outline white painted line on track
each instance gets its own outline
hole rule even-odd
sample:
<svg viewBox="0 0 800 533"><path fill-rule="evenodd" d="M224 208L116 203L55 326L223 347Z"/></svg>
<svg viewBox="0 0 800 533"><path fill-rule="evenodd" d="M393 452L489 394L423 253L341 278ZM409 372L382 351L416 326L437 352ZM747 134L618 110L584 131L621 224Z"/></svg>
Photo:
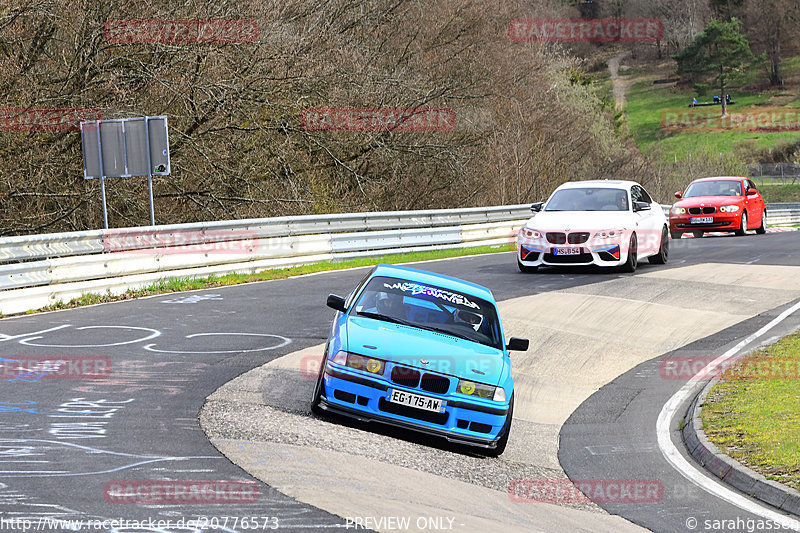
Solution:
<svg viewBox="0 0 800 533"><path fill-rule="evenodd" d="M188 339L197 337L210 336L245 336L268 337L277 339L281 342L274 346L265 347L242 350L200 351L164 350L153 348L157 344L153 343L143 346L144 349L152 352L176 354L218 354L241 353L245 353L262 351L278 349L291 343L291 339L279 335L271 334L254 333L232 332L216 332L212 333L198 333L184 336Z"/></svg>
<svg viewBox="0 0 800 533"><path fill-rule="evenodd" d="M670 435L670 423L680 407L690 396L697 385L696 376L691 379L677 392L670 399L663 407L657 420L656 428L659 447L666 460L682 475L694 484L709 493L738 507L753 514L778 523L784 527L800 532L800 521L772 510L747 498L701 472L685 459L673 442ZM800 309L800 302L783 312L763 327L740 342L706 366L699 374L711 370L735 355L743 348L766 333L781 322Z"/></svg>

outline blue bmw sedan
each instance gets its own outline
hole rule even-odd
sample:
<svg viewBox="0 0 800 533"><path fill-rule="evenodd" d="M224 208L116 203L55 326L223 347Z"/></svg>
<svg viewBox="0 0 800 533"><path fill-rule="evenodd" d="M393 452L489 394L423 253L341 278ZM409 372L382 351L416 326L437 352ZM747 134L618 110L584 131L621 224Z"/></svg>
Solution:
<svg viewBox="0 0 800 533"><path fill-rule="evenodd" d="M372 269L346 298L330 294L326 304L337 311L325 350L311 405L313 412L333 412L365 421L376 421L440 436L452 442L474 446L485 455L498 456L505 450L512 422L514 390L509 354L511 350L527 350L529 340L511 337L507 345L492 292L484 287L459 279L405 267L378 265Z"/></svg>

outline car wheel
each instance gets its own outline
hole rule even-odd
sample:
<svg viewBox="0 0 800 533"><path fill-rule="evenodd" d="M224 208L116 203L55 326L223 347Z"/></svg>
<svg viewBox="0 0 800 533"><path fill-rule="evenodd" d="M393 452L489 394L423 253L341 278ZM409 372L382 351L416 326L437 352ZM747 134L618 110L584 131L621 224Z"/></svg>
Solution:
<svg viewBox="0 0 800 533"><path fill-rule="evenodd" d="M666 264L668 259L669 253L669 245L668 232L666 226L662 231L661 243L659 251L656 255L648 257L648 261L652 264Z"/></svg>
<svg viewBox="0 0 800 533"><path fill-rule="evenodd" d="M742 215L740 225L740 229L734 233L738 236L745 236L747 231L747 215L746 213L742 213Z"/></svg>
<svg viewBox="0 0 800 533"><path fill-rule="evenodd" d="M701 238L704 236L704 232L702 231L693 231L692 233L695 238Z"/></svg>
<svg viewBox="0 0 800 533"><path fill-rule="evenodd" d="M505 451L510 433L510 429L513 416L514 396L513 392L509 404L509 408L506 421L502 429L503 435L498 441L496 447L492 449L487 449L483 450L483 454L490 457L498 457Z"/></svg>
<svg viewBox="0 0 800 533"><path fill-rule="evenodd" d="M767 214L766 210L764 210L762 216L761 224L759 228L756 229L756 233L759 234L765 234L766 232L767 220Z"/></svg>
<svg viewBox="0 0 800 533"><path fill-rule="evenodd" d="M518 258L517 262L519 270L524 273L533 273L537 271L538 270L538 266L529 266L523 265L519 259Z"/></svg>
<svg viewBox="0 0 800 533"><path fill-rule="evenodd" d="M327 359L327 352L326 352L321 362L320 369L315 385L310 406L311 410L314 414L321 415L324 411L320 407L321 398L323 386L323 377Z"/></svg>
<svg viewBox="0 0 800 533"><path fill-rule="evenodd" d="M683 232L677 231L671 231L670 234L672 239L680 239L682 236Z"/></svg>
<svg viewBox="0 0 800 533"><path fill-rule="evenodd" d="M635 272L638 265L637 250L638 251L636 234L634 233L631 238L629 246L628 255L626 263L622 267L622 271L631 273Z"/></svg>

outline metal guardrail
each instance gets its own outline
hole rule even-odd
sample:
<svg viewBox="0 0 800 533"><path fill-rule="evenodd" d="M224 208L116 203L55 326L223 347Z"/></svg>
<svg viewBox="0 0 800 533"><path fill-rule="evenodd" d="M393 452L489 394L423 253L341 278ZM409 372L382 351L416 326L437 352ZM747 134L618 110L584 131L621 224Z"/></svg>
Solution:
<svg viewBox="0 0 800 533"><path fill-rule="evenodd" d="M513 242L517 231L531 215L530 204L461 209L303 216L172 225L153 228L129 228L0 238L0 314L19 313L94 292L114 294L149 285L165 278L198 277L228 273L244 273L322 261L395 253L486 245L498 245ZM771 225L800 223L800 204L769 204L768 220ZM666 213L670 206L662 205Z"/></svg>
<svg viewBox="0 0 800 533"><path fill-rule="evenodd" d="M768 224L772 226L781 225L795 225L800 224L800 203L773 203L767 205L767 215Z"/></svg>
<svg viewBox="0 0 800 533"><path fill-rule="evenodd" d="M148 227L74 232L0 238L0 263L118 251L125 251L237 240L245 238L258 239L284 236L426 227L481 223L523 218L530 214L528 203L515 206L501 206L482 208L320 215L312 215L168 225L152 228Z"/></svg>
<svg viewBox="0 0 800 533"><path fill-rule="evenodd" d="M117 293L151 284L163 278L202 276L235 272L246 273L272 268L329 260L422 250L505 244L513 241L517 230L531 215L529 204L481 208L299 216L172 225L152 228L129 228L0 238L0 313L13 314L71 299L90 292Z"/></svg>

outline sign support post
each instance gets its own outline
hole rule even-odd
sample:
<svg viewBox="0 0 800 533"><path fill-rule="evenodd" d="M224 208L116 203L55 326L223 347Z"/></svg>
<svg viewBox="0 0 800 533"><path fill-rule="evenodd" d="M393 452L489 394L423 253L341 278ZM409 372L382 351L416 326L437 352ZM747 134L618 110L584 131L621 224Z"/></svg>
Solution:
<svg viewBox="0 0 800 533"><path fill-rule="evenodd" d="M105 178L101 171L100 179L101 183L102 211L103 213L104 228L108 229L107 203L106 199ZM99 122L97 122L96 135L97 143L98 147L101 146L100 133ZM102 150L98 150L98 158L99 168L102 169L103 167L102 154Z"/></svg>
<svg viewBox="0 0 800 533"><path fill-rule="evenodd" d="M105 178L101 176L100 181L101 179L101 186L102 206L104 226L104 230L109 228L108 224L107 205L106 197Z"/></svg>
<svg viewBox="0 0 800 533"><path fill-rule="evenodd" d="M150 150L150 140L149 117L145 117L145 130L146 150L147 158L148 180L148 186L150 210L150 222L151 226L155 226L154 213L154 205L152 179L152 166Z"/></svg>

